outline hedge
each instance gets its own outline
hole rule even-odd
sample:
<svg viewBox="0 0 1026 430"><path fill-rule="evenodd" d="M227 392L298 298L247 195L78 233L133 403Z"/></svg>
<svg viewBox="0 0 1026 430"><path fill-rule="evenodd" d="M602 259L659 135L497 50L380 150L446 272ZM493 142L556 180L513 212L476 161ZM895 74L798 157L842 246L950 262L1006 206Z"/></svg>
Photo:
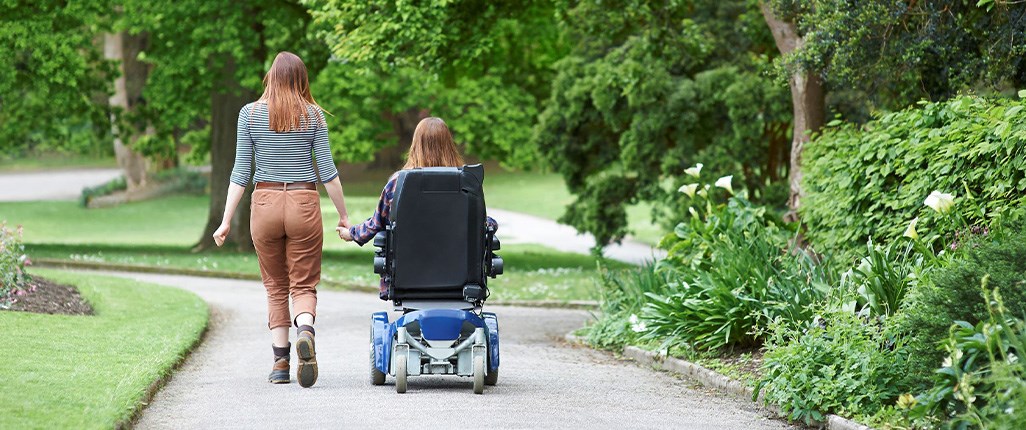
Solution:
<svg viewBox="0 0 1026 430"><path fill-rule="evenodd" d="M804 196L800 212L807 229L807 237L818 250L843 253L861 246L870 238L879 243L899 238L912 219L930 212L923 210L923 201L934 190L956 194L956 208L969 225L991 225L1007 210L1021 206L1026 198L1026 115L1023 90L1018 99L959 96L943 102L925 102L901 111L884 114L861 126L832 121L823 133L808 144L804 156ZM940 231L939 226L926 219L919 222L920 233L950 235L951 231Z"/></svg>

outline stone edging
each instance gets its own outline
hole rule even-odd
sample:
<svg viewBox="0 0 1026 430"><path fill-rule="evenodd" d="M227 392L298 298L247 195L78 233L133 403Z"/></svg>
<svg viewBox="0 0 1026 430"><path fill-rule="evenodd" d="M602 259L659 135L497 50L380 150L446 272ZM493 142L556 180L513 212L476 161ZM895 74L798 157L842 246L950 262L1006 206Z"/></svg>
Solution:
<svg viewBox="0 0 1026 430"><path fill-rule="evenodd" d="M33 266L56 268L133 272L178 275L260 281L260 276L256 274L246 274L234 272L201 270L171 267L83 261L43 258L33 259ZM592 310L598 308L598 303L593 301L568 301L542 300L538 301L522 300L495 300L487 303L492 306L503 306ZM321 281L324 285L344 290L373 293L378 293L377 287L370 287L331 281Z"/></svg>
<svg viewBox="0 0 1026 430"><path fill-rule="evenodd" d="M623 356L643 364L649 365L657 369L678 374L698 382L703 385L737 397L752 399L754 390L738 381L694 363L684 360L659 354L633 346L625 346L623 350ZM873 430L872 428L849 419L829 413L826 417L826 422L818 423L821 427L831 430ZM587 346L584 340L570 332L564 337L568 343ZM779 414L779 408L774 405L768 405L756 400L756 404Z"/></svg>

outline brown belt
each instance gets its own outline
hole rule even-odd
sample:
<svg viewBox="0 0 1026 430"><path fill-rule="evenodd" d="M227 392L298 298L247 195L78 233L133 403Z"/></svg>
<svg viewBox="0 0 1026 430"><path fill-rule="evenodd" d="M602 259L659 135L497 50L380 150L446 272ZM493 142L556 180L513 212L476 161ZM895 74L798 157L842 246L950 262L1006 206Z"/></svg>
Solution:
<svg viewBox="0 0 1026 430"><path fill-rule="evenodd" d="M288 190L316 190L316 184L309 182L297 182L293 183L273 182L257 182L255 186L256 189L265 189Z"/></svg>

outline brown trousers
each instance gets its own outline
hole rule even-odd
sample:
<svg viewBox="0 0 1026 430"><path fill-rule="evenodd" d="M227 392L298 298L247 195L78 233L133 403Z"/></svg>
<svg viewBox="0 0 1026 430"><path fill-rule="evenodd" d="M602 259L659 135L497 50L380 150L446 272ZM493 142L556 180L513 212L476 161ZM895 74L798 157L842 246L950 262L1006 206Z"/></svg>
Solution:
<svg viewBox="0 0 1026 430"><path fill-rule="evenodd" d="M294 320L290 316L288 299L291 294L293 314L309 313L316 317L316 287L320 280L323 237L323 230L319 194L314 190L284 190L257 189L252 194L251 232L257 255L263 283L267 291L269 328L290 327Z"/></svg>

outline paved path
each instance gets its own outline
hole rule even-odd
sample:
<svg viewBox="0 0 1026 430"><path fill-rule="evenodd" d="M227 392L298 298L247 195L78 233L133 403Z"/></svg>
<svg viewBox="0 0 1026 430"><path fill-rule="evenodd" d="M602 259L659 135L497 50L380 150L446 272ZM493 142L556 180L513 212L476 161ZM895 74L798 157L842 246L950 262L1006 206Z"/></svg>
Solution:
<svg viewBox="0 0 1026 430"><path fill-rule="evenodd" d="M63 200L74 200L80 196L82 188L95 186L107 182L121 174L120 169L78 169L76 170L55 170L35 172L0 173L0 201Z"/></svg>
<svg viewBox="0 0 1026 430"><path fill-rule="evenodd" d="M265 381L272 359L265 322L265 294L258 282L160 275L116 274L138 280L182 287L205 298L211 309L211 324L206 338L144 412L137 426L142 429L243 428L418 428L590 428L775 429L790 428L786 423L770 418L747 401L724 397L692 386L688 382L612 358L611 354L565 345L561 340L564 333L582 324L589 316L581 311L508 307L490 307L499 315L502 338L502 368L498 386L487 387L484 396L472 395L470 379L454 377L411 377L409 391L404 395L395 394L391 376L384 386L371 386L368 380L368 345L369 315L384 305L370 294L330 291L319 291L318 344L319 380L312 389L301 389L298 384L272 385Z"/></svg>
<svg viewBox="0 0 1026 430"><path fill-rule="evenodd" d="M531 215L499 209L488 208L489 215L499 221L500 227L498 235L503 243L538 243L565 252L588 254L596 243L594 237L589 234L582 234L572 227L539 217ZM641 243L625 239L621 244L608 245L603 252L605 256L612 259L637 264L665 257L666 252Z"/></svg>

